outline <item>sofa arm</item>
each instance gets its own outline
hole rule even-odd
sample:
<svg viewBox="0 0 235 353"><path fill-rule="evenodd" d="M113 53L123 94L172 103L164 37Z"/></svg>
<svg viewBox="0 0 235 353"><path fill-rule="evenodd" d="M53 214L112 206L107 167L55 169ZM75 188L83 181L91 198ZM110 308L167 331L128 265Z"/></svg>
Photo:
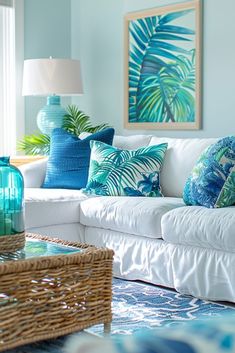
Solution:
<svg viewBox="0 0 235 353"><path fill-rule="evenodd" d="M40 188L42 185L45 178L47 164L48 158L45 158L19 167L24 179L24 186L27 188Z"/></svg>

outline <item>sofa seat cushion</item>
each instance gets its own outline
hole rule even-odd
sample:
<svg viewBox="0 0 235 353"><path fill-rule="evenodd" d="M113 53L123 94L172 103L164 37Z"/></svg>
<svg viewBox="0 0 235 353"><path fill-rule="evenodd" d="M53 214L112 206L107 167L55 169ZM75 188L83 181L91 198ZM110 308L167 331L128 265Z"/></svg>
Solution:
<svg viewBox="0 0 235 353"><path fill-rule="evenodd" d="M171 243L188 245L201 247L212 248L220 250L231 251L235 252L235 207L230 207L218 209L210 209L200 206L190 206L172 210L163 216L161 224L162 228L163 238L166 241Z"/></svg>
<svg viewBox="0 0 235 353"><path fill-rule="evenodd" d="M83 225L113 230L131 234L155 238L162 238L161 225L161 217L167 212L175 208L184 206L182 199L176 198L168 198L158 197L154 198L142 197L127 197L123 196L117 197L106 197L104 196L93 199L87 199L80 204L80 221Z"/></svg>
<svg viewBox="0 0 235 353"><path fill-rule="evenodd" d="M79 205L81 201L87 198L87 196L79 190L55 189L29 188L25 188L25 211L26 229L46 226L60 224L75 223L79 222Z"/></svg>

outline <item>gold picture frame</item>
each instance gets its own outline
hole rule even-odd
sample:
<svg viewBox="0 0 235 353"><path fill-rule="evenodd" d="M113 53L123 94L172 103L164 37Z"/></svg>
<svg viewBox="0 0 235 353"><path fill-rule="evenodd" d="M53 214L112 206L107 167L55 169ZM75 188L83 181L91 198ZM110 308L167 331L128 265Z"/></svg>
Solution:
<svg viewBox="0 0 235 353"><path fill-rule="evenodd" d="M194 0L189 2L156 8L139 12L130 13L125 16L124 21L125 29L124 34L125 52L124 104L125 108L124 117L124 127L128 129L143 129L188 130L200 129L201 124L201 0Z"/></svg>

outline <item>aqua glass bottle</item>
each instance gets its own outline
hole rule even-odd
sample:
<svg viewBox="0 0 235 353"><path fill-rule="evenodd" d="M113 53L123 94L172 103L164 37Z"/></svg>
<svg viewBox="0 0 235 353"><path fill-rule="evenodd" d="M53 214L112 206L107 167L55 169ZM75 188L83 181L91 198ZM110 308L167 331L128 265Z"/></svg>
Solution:
<svg viewBox="0 0 235 353"><path fill-rule="evenodd" d="M20 171L15 167L11 165L9 161L11 159L8 157L0 157L0 235L7 235L16 234L24 232L24 186L23 177Z"/></svg>

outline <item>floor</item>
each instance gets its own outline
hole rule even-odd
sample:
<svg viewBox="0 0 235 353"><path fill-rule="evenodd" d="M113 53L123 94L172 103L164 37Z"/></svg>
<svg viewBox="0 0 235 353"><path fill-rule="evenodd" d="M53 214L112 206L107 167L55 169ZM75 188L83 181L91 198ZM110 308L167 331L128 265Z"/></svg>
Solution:
<svg viewBox="0 0 235 353"><path fill-rule="evenodd" d="M166 289L140 282L136 282L126 281L118 279L114 279L113 284L113 318L111 334L113 336L120 334L131 334L144 329L149 330L156 329L163 326L183 325L192 320L205 319L222 316L229 313L235 313L235 308L226 304L219 304L198 299L188 296L182 295L171 290ZM4 353L63 353L63 348L69 337L60 337L62 338L42 342L17 348ZM103 335L103 325L98 325L87 330L89 333L94 334Z"/></svg>

